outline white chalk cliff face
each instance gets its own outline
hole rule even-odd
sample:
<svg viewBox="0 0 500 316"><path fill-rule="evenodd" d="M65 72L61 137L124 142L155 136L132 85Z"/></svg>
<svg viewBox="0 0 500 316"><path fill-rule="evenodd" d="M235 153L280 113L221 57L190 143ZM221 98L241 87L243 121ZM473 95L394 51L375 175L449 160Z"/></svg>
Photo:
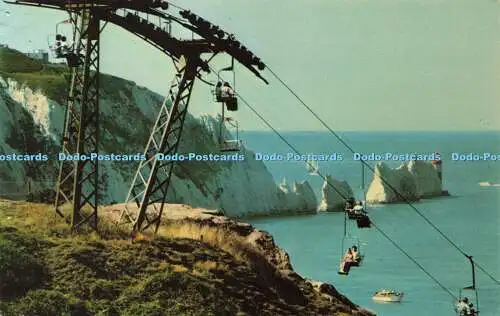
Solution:
<svg viewBox="0 0 500 316"><path fill-rule="evenodd" d="M171 185L167 198L168 203L186 203L194 207L221 208L230 216L241 216L255 214L283 213L301 211L314 211L317 205L316 198L308 182L295 183L293 190L284 191L277 185L263 162L255 160L253 151L245 149L240 153L244 155L244 161L212 162L180 162L174 171ZM27 178L31 178L35 184L34 190L40 190L54 187L58 168L56 156L60 149L65 107L35 88L16 82L6 75L0 78L0 153L50 153L50 161L18 162L1 161L0 166L1 195L13 198L20 193L25 192ZM106 75L101 82L101 153L135 154L142 153L163 98L159 95L139 86L132 82ZM188 114L186 120L180 145L179 152L220 153L218 146L219 119L210 116L194 117ZM101 161L100 166L103 192L102 203L124 202L137 166L138 162ZM224 127L223 133L230 135Z"/></svg>
<svg viewBox="0 0 500 316"><path fill-rule="evenodd" d="M368 189L366 198L369 203L391 203L403 201L403 198L394 192L393 188L406 199L410 201L415 201L424 198L439 196L443 195L442 183L439 174L439 170L440 166L434 166L431 162L423 161L410 161L402 164L397 168L393 169L387 166L385 163L381 162L376 165L374 177ZM382 181L382 177L386 183Z"/></svg>
<svg viewBox="0 0 500 316"><path fill-rule="evenodd" d="M291 189L287 182L284 178L282 182L278 187L277 193L278 199L278 204L281 208L293 211L294 212L315 212L317 207L317 200L312 188L307 180L300 183L294 182Z"/></svg>
<svg viewBox="0 0 500 316"><path fill-rule="evenodd" d="M440 170L440 166L433 165L431 162L425 161L409 161L408 166L409 172L413 175L417 188L417 193L420 198L434 197L443 195L442 181L439 175Z"/></svg>
<svg viewBox="0 0 500 316"><path fill-rule="evenodd" d="M322 187L322 199L318 208L318 211L337 212L343 212L345 208L346 198L354 197L353 191L346 181L342 181L334 179L331 175L327 175L324 183Z"/></svg>

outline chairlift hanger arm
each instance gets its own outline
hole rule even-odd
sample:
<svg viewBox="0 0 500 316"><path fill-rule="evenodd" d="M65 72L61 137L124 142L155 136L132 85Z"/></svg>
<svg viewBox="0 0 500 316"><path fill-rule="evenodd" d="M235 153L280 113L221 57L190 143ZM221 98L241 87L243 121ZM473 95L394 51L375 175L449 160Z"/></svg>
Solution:
<svg viewBox="0 0 500 316"><path fill-rule="evenodd" d="M210 62L216 53L214 53L207 61L203 61L199 56L204 53L211 53L212 51L205 41L202 41L186 43L171 36L168 32L156 29L154 24L142 24L138 18L134 18L134 15L129 12L126 16L121 16L114 12L109 10L97 10L102 20L110 22L123 28L143 39L157 48L170 57L179 62L180 57L183 55L197 56L199 66L206 72L211 73L207 63Z"/></svg>
<svg viewBox="0 0 500 316"><path fill-rule="evenodd" d="M18 1L11 1L3 0L4 3L11 4L19 5L32 6L41 7L51 9L65 10L58 6L53 4L41 4L36 2Z"/></svg>
<svg viewBox="0 0 500 316"><path fill-rule="evenodd" d="M202 78L200 73L199 72L196 76L200 81L210 86L215 86L215 84L208 81Z"/></svg>
<svg viewBox="0 0 500 316"><path fill-rule="evenodd" d="M148 36L145 31L140 30L136 26L133 21L128 20L126 17L122 17L112 12L108 12L102 18L116 25L121 27L130 32L142 38L150 43L154 46L161 50L169 56L178 60L182 54L182 46L180 42L176 39L169 36L165 33L161 38L157 38L154 36Z"/></svg>
<svg viewBox="0 0 500 316"><path fill-rule="evenodd" d="M157 9L157 8L168 9L168 3L163 1L140 1L106 0L93 1L85 0L24 0L8 1L4 0L4 2L11 4L35 6L62 10L67 11L78 11L90 8L94 10L103 9L108 13L103 18L104 21L108 17L113 16L112 11L120 9L132 9L141 12L155 15L161 18L176 22L188 29L204 38L203 40L189 41L184 41L168 36L166 45L162 45L153 39L152 42L162 47L169 46L167 50L169 53L177 58L187 50L199 50L199 53L218 52L226 52L237 60L259 78L268 84L268 80L264 79L258 70L265 70L265 64L256 56L245 47L241 45L236 39L223 30L189 11L180 11L179 14L188 20L190 24L185 23L176 18ZM129 26L124 22L121 26L127 25L126 29L134 33L139 33L133 26ZM180 47L171 44L176 40ZM151 39L146 34L146 38ZM209 67L204 67L206 71Z"/></svg>
<svg viewBox="0 0 500 316"><path fill-rule="evenodd" d="M472 256L468 255L466 255L466 257L469 261L471 265L472 273L472 285L468 287L464 288L466 289L470 289L475 290L476 288L475 270L475 263Z"/></svg>
<svg viewBox="0 0 500 316"><path fill-rule="evenodd" d="M199 80L206 84L210 86L215 86L215 84L207 81L208 80L203 79L200 72L198 72L196 76ZM204 61L202 61L208 65L211 60L217 55L217 52L215 52L208 60ZM210 68L209 71L210 73Z"/></svg>
<svg viewBox="0 0 500 316"><path fill-rule="evenodd" d="M105 7L118 9L121 8L128 8L147 13L153 14L153 9L163 6L161 1L143 0L139 1L107 0L96 0L92 1L86 0L16 0L14 1L2 0L6 3L20 5L29 5L63 10L67 10L71 9L75 11L86 9L90 7L94 8L99 7ZM165 5L166 1L162 3Z"/></svg>
<svg viewBox="0 0 500 316"><path fill-rule="evenodd" d="M233 36L199 16L195 15L190 11L185 10L178 12L182 17L188 20L192 27L191 29L200 36L212 42L217 50L223 51L227 53L248 69L267 84L269 82L264 78L263 78L259 71L265 70L265 64L256 56L244 46L240 46L240 44Z"/></svg>

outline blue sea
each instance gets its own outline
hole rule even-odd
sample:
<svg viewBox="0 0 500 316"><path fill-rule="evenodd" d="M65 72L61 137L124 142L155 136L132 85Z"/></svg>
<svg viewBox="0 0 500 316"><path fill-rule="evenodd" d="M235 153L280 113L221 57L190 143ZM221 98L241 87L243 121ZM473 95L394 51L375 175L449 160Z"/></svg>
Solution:
<svg viewBox="0 0 500 316"><path fill-rule="evenodd" d="M270 232L278 244L289 253L295 270L305 277L334 284L337 289L357 304L385 316L454 315L453 304L460 288L472 285L471 266L467 259L409 206L404 204L369 207L371 219L401 250L374 228L361 230L350 223L347 230L352 239L342 240L344 220L344 214L330 213L317 215L259 219L251 221L256 227ZM473 257L475 261L496 279L500 281L500 187L481 187L478 182L500 183L500 161L452 161L452 153L500 153L500 132L346 132L339 134L355 151L365 153L433 153L439 150L443 164L443 184L452 196L426 200L413 204L420 211L462 250ZM363 198L361 162L352 160L352 154L329 133L315 132L291 132L282 134L300 153L342 153L343 161L319 162L320 172L348 182L359 198ZM478 291L480 316L500 316L500 286L476 267L476 279ZM310 181L319 198L323 181L320 177L307 175L304 162L290 161L276 161L265 163L277 181L286 178L288 182L306 180ZM292 151L278 136L270 132L247 132L240 135L248 147L256 151L269 154L275 153L286 154ZM348 276L337 275L339 261L346 248L354 243L358 238L365 257L361 267L353 268ZM381 304L372 301L371 296L376 290L386 288L404 292L405 296L400 304L391 303ZM405 255L402 250L410 256L446 289L444 289ZM365 167L366 184L370 182L374 174ZM388 162L392 166L398 166L401 162ZM369 162L372 167L377 162ZM465 294L475 299L474 295Z"/></svg>

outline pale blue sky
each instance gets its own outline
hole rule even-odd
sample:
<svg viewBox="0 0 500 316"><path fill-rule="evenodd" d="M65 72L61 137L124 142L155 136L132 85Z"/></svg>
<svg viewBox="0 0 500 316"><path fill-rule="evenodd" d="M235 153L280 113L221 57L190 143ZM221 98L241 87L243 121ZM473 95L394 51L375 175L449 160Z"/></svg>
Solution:
<svg viewBox="0 0 500 316"><path fill-rule="evenodd" d="M500 130L500 2L492 0L306 0L261 0L203 1L188 0L176 2L236 35L238 39L254 52L280 76L335 130ZM126 31L111 26L103 33L101 71L127 78L164 95L171 80L174 68L166 57ZM268 73L264 74L272 82L268 87L244 69L238 68L235 88L276 128L282 130L321 130L325 129ZM0 20L0 41L21 50L47 47L47 35L54 33L56 23L67 18L63 12L8 5L0 1L0 10L10 10L10 17L2 13ZM190 108L192 113L214 113L220 108L213 103L208 87L200 83L196 85ZM243 105L235 115L244 130L267 130L266 126Z"/></svg>

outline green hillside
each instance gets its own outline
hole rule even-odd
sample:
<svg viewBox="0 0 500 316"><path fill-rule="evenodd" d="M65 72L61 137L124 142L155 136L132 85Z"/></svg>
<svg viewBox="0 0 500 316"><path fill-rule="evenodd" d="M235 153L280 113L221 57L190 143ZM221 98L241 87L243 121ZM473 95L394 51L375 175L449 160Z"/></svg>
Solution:
<svg viewBox="0 0 500 316"><path fill-rule="evenodd" d="M70 81L70 73L69 69L64 63L58 64L43 64L39 61L28 57L24 54L16 50L10 48L0 47L0 74L4 77L11 78L22 84L26 85L33 90L39 89L49 98L60 104L64 104L65 102ZM101 74L100 81L101 92L106 95L111 99L121 101L119 93L127 83L134 83L111 75Z"/></svg>
<svg viewBox="0 0 500 316"><path fill-rule="evenodd" d="M292 279L284 276L268 260L267 255L247 241L240 226L230 227L205 225L198 222L176 221L165 223L160 230L158 237L139 235L133 242L126 231L122 231L104 218L100 222L101 237L94 234L72 234L63 220L55 216L51 205L38 204L0 200L0 314L4 316L61 316L122 315L126 316L197 315L201 316L210 315L373 315L369 313L355 313L356 306L336 292L333 302L319 294L301 278Z"/></svg>

